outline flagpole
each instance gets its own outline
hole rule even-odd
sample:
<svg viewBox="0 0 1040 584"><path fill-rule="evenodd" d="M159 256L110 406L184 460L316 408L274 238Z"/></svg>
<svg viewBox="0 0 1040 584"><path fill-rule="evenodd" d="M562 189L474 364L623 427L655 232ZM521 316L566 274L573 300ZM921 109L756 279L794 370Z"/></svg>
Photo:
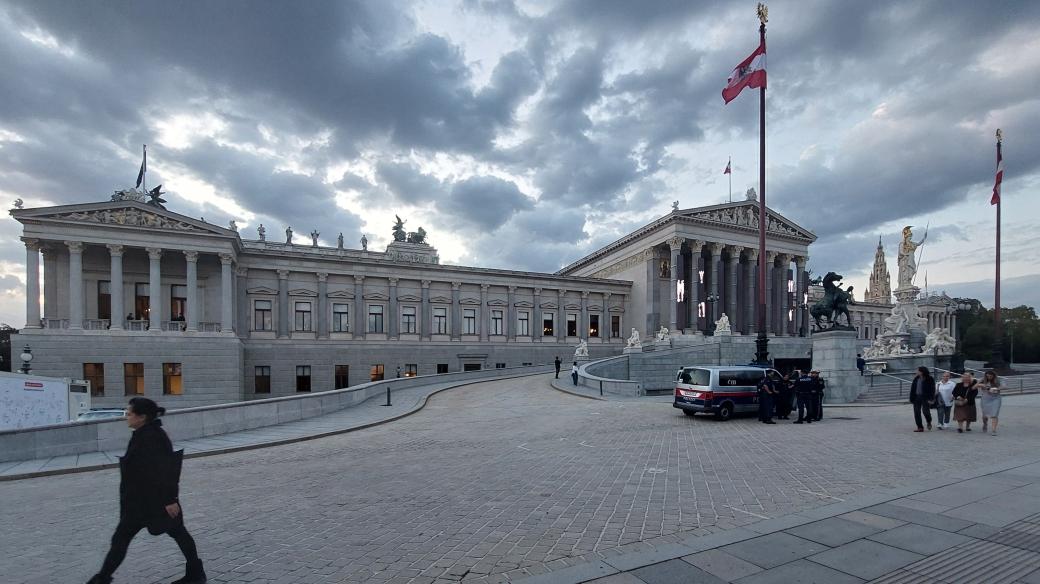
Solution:
<svg viewBox="0 0 1040 584"><path fill-rule="evenodd" d="M731 161L731 157L729 157L727 167L729 178L729 203L732 203L732 174Z"/></svg>
<svg viewBox="0 0 1040 584"><path fill-rule="evenodd" d="M756 350L755 361L759 366L769 366L768 335L766 327L766 293L765 289L766 279L766 228L765 149L765 130L766 82L760 88L760 143L759 230L758 276L756 284L758 301ZM760 46L765 47L765 37L768 9L764 4L759 3L756 10L760 23Z"/></svg>
<svg viewBox="0 0 1040 584"><path fill-rule="evenodd" d="M994 315L994 338L990 363L986 365L995 369L1005 369L1005 364L1002 353L1003 329L1001 314L1000 288L1001 274L1001 209L1002 197L998 196L996 202L996 237ZM996 132L997 166L999 172L1002 156L1002 132L999 128Z"/></svg>
<svg viewBox="0 0 1040 584"><path fill-rule="evenodd" d="M147 156L146 145L142 145L143 155L143 162L142 185L142 191L147 192L146 178L147 172Z"/></svg>

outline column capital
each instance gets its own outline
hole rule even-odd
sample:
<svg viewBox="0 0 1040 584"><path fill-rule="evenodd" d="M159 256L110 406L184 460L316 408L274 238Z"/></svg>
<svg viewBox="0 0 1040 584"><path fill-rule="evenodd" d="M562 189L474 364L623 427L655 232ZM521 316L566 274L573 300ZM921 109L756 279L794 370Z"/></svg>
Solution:
<svg viewBox="0 0 1040 584"><path fill-rule="evenodd" d="M481 284L480 287L482 292L486 293L489 289L490 285L488 284Z"/></svg>
<svg viewBox="0 0 1040 584"><path fill-rule="evenodd" d="M239 277L247 277L248 275L248 268L239 266L240 267L236 267L235 271L235 275Z"/></svg>
<svg viewBox="0 0 1040 584"><path fill-rule="evenodd" d="M706 243L704 240L696 239L688 239L686 242L692 253L696 254L700 253Z"/></svg>
<svg viewBox="0 0 1040 584"><path fill-rule="evenodd" d="M399 278L393 277L388 278L388 280L389 286L397 286L398 282L399 282ZM324 275L327 277L327 274ZM319 276L320 278L320 273Z"/></svg>
<svg viewBox="0 0 1040 584"><path fill-rule="evenodd" d="M457 291L461 289L462 282L458 281L452 281L451 283L451 287L453 291Z"/></svg>
<svg viewBox="0 0 1040 584"><path fill-rule="evenodd" d="M146 249L150 260L157 260L161 258L163 251L161 248L154 248L150 247Z"/></svg>
<svg viewBox="0 0 1040 584"><path fill-rule="evenodd" d="M775 261L776 260L778 256L778 252L769 250L767 250L766 253L766 257L767 261L771 263Z"/></svg>
<svg viewBox="0 0 1040 584"><path fill-rule="evenodd" d="M805 256L795 256L794 261L798 270L804 270L808 258Z"/></svg>
<svg viewBox="0 0 1040 584"><path fill-rule="evenodd" d="M116 257L124 255L124 246L115 244L109 244L106 246L110 252L110 256L114 256Z"/></svg>
<svg viewBox="0 0 1040 584"><path fill-rule="evenodd" d="M777 255L777 259L779 259L781 263L785 264L789 264L791 262L792 254L780 252Z"/></svg>
<svg viewBox="0 0 1040 584"><path fill-rule="evenodd" d="M590 291L588 290L582 290L581 292L581 296L583 299L587 299L589 296L590 295Z"/></svg>
<svg viewBox="0 0 1040 584"><path fill-rule="evenodd" d="M731 258L739 258L740 254L746 249L744 246L736 245L728 245L727 248L731 255Z"/></svg>
<svg viewBox="0 0 1040 584"><path fill-rule="evenodd" d="M652 260L656 258L657 253L655 247L648 247L643 252L643 256L645 260Z"/></svg>
<svg viewBox="0 0 1040 584"><path fill-rule="evenodd" d="M222 265L229 265L233 263L234 258L232 254L226 253L219 254L220 261Z"/></svg>
<svg viewBox="0 0 1040 584"><path fill-rule="evenodd" d="M517 286L508 286L508 292L511 293L511 294L516 292L517 288Z"/></svg>
<svg viewBox="0 0 1040 584"><path fill-rule="evenodd" d="M325 272L317 272L316 274L318 282L326 282L329 274Z"/></svg>
<svg viewBox="0 0 1040 584"><path fill-rule="evenodd" d="M432 283L431 280L421 280L421 288L426 289L428 289Z"/></svg>
<svg viewBox="0 0 1040 584"><path fill-rule="evenodd" d="M363 275L354 275L354 279L356 284L361 284L365 281L365 276Z"/></svg>
<svg viewBox="0 0 1040 584"><path fill-rule="evenodd" d="M749 247L745 249L748 259L753 262L757 261L760 251L757 247Z"/></svg>
<svg viewBox="0 0 1040 584"><path fill-rule="evenodd" d="M183 251L186 261L192 263L197 262L198 258L199 252L195 251Z"/></svg>
<svg viewBox="0 0 1040 584"><path fill-rule="evenodd" d="M20 237L21 240L25 245L28 250L35 251L39 251L41 247L39 239L33 238Z"/></svg>
<svg viewBox="0 0 1040 584"><path fill-rule="evenodd" d="M682 245L686 240L682 237L676 236L669 239L667 243L668 243L670 249L673 253L680 250Z"/></svg>
<svg viewBox="0 0 1040 584"><path fill-rule="evenodd" d="M612 294L611 292L603 292L603 297L605 301L609 300L611 298Z"/></svg>
<svg viewBox="0 0 1040 584"><path fill-rule="evenodd" d="M278 276L279 280L287 280L289 276L290 272L290 270L284 269L280 269L276 271Z"/></svg>
<svg viewBox="0 0 1040 584"><path fill-rule="evenodd" d="M65 241L64 243L68 248L71 253L82 253L84 243L76 241Z"/></svg>
<svg viewBox="0 0 1040 584"><path fill-rule="evenodd" d="M538 287L536 287L532 289L535 296L540 296L542 291L542 288Z"/></svg>
<svg viewBox="0 0 1040 584"><path fill-rule="evenodd" d="M712 256L720 256L725 245L721 243L717 242L713 242L708 244L708 246L711 252Z"/></svg>
<svg viewBox="0 0 1040 584"><path fill-rule="evenodd" d="M60 246L58 246L47 244L41 244L40 248L41 252L45 259L54 259L57 257L60 250Z"/></svg>

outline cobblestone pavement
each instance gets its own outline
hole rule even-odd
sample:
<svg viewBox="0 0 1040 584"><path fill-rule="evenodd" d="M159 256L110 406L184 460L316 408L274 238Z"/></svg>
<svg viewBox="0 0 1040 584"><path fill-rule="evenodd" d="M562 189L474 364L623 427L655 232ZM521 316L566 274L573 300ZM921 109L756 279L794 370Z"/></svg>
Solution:
<svg viewBox="0 0 1040 584"><path fill-rule="evenodd" d="M500 582L616 553L619 546L666 536L706 535L843 500L848 496L1014 456L1032 455L1040 444L1040 396L1006 397L1000 437L946 431L914 434L910 406L827 408L823 424L766 426L749 417L723 423L704 417L689 418L661 401L600 402L550 390L547 376L475 384L436 395L422 412L389 424L313 441L186 461L181 490L188 526L196 538L213 583ZM98 566L117 518L117 471L103 471L0 483L0 582L83 582ZM180 554L171 540L139 535L115 581L122 583L163 582L180 576Z"/></svg>

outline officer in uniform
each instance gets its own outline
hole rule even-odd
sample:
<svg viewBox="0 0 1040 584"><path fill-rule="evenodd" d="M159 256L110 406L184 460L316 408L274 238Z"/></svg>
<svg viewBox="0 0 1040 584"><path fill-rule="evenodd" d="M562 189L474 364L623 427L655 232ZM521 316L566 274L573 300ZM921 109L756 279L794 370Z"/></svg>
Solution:
<svg viewBox="0 0 1040 584"><path fill-rule="evenodd" d="M815 421L821 421L822 419L823 406L825 387L825 382L819 375L819 371L814 370L810 374L813 381L813 389L815 400L814 405Z"/></svg>
<svg viewBox="0 0 1040 584"><path fill-rule="evenodd" d="M767 374L762 377L757 386L758 390L759 406L759 418L762 423L769 424L776 424L772 419L774 406L773 399L777 391L774 381Z"/></svg>
<svg viewBox="0 0 1040 584"><path fill-rule="evenodd" d="M797 424L806 423L811 423L815 417L814 407L815 401L813 393L813 383L812 379L809 375L796 371L797 378L794 389L796 394L798 413L798 419L793 423Z"/></svg>

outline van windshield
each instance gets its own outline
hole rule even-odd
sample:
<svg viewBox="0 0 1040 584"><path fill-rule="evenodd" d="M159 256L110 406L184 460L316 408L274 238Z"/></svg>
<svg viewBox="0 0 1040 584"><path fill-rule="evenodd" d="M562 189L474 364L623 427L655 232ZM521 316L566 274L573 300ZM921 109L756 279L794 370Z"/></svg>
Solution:
<svg viewBox="0 0 1040 584"><path fill-rule="evenodd" d="M678 381L683 384L703 386L710 386L711 374L710 370L697 368L686 368L681 371L678 377Z"/></svg>

